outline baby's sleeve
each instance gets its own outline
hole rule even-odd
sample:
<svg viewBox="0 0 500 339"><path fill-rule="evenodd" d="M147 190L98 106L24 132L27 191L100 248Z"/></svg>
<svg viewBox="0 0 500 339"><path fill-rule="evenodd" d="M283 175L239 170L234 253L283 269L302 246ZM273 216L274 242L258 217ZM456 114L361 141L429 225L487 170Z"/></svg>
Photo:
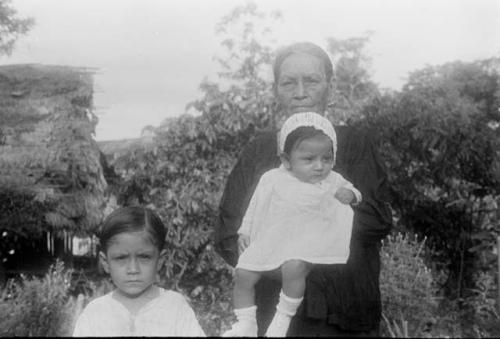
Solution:
<svg viewBox="0 0 500 339"><path fill-rule="evenodd" d="M337 173L338 177L338 184L336 188L337 189L341 187L351 190L354 194L356 199L356 202L351 205L356 205L360 203L362 200L362 195L360 191L354 187L354 186L351 182L344 178L341 174Z"/></svg>

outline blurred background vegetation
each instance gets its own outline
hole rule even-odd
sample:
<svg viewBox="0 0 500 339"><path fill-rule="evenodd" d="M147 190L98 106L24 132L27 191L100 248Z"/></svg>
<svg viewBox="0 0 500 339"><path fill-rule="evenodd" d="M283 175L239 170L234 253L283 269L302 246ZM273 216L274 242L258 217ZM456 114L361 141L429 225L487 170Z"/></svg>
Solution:
<svg viewBox="0 0 500 339"><path fill-rule="evenodd" d="M374 134L396 198L393 202L394 231L382 244L381 254L382 262L381 285L383 308L382 336L394 337L500 337L500 320L495 300L499 289L496 240L500 233L499 191L500 187L500 58L494 58L467 62L455 61L413 71L401 91L390 91L379 88L370 78L370 57L363 51L371 35L347 39L328 38L323 47L329 52L334 65L335 86L327 114L333 124L344 124L367 130ZM249 1L221 19L216 28L226 54L217 58L221 70L217 81L204 80L200 85L204 96L188 104L186 114L167 119L159 126L147 126L148 138L127 144L98 143L106 158L100 160L100 173L108 173L105 185L99 186L101 215L112 207L136 204L146 205L158 212L167 226L168 259L162 272L162 286L180 291L190 300L207 335L218 335L228 328L231 321L231 301L232 271L214 251L212 232L225 180L243 146L258 132L273 128L281 117L275 114L270 79L266 78L276 47L265 43L273 33L270 24L279 18L281 14L263 12ZM12 314L0 320L1 333L5 335L69 335L77 313L88 301L111 290L111 283L97 271L93 274L57 262L44 275L36 277L20 276L5 283L0 300L1 314ZM9 212L24 205L18 195L10 194L2 198L2 208ZM41 217L44 207L37 206L27 211L25 229ZM12 217L3 223L16 230L17 224ZM91 235L95 228L89 227L78 230ZM9 2L0 0L0 13ZM34 204L32 196L23 195L29 204ZM1 256L7 257L9 249L2 249ZM20 324L33 324L23 329Z"/></svg>

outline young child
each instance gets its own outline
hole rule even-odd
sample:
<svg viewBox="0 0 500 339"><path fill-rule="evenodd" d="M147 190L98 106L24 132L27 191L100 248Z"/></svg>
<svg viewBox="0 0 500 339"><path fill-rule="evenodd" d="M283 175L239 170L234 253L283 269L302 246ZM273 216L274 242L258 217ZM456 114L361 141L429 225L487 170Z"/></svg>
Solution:
<svg viewBox="0 0 500 339"><path fill-rule="evenodd" d="M280 268L282 279L282 289L274 318L266 331L266 336L285 336L292 318L303 299L306 278L313 264L345 264L348 257L353 218L353 212L349 204L360 203L362 194L353 185L332 169L335 163L336 135L333 127L328 120L316 113L297 113L288 118L280 131L278 147L282 164L279 168L271 169L262 175L253 194L239 230L238 246L241 254L236 269L233 299L237 321L223 336L257 336L256 309L254 298L254 287L264 272Z"/></svg>
<svg viewBox="0 0 500 339"><path fill-rule="evenodd" d="M72 336L201 336L205 336L190 306L181 294L161 288L156 285L157 275L164 261L165 250L163 249L166 233L164 225L156 214L150 209L139 207L124 207L114 211L105 219L100 235L101 251L99 255L105 271L110 275L116 289L109 293L90 302L79 316Z"/></svg>

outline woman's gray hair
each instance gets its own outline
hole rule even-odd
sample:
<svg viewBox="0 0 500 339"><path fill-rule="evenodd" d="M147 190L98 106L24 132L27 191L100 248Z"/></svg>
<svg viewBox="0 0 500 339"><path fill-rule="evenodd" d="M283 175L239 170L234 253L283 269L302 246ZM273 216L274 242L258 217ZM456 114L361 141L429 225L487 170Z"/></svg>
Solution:
<svg viewBox="0 0 500 339"><path fill-rule="evenodd" d="M329 56L322 48L315 44L308 42L298 42L284 47L277 52L273 67L274 82L277 82L279 78L279 74L281 65L288 56L295 54L305 54L317 57L321 60L323 64L325 69L326 81L328 82L332 79L333 75L333 66Z"/></svg>

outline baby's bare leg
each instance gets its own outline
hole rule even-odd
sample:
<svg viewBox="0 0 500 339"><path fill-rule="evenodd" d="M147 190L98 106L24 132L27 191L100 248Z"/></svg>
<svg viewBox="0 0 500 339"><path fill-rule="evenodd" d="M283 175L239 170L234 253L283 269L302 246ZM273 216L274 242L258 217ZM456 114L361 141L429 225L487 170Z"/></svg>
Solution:
<svg viewBox="0 0 500 339"><path fill-rule="evenodd" d="M312 264L299 260L291 260L286 262L281 266L282 280L282 290L280 294L279 302L276 308L276 312L266 332L266 336L271 337L282 337L286 335L291 319L295 314L302 301L305 290L305 286L306 278L312 267Z"/></svg>
<svg viewBox="0 0 500 339"><path fill-rule="evenodd" d="M234 308L238 309L241 308L245 308L250 306L255 305L255 285L259 280L261 276L260 272L246 270L237 268L235 278L235 285L233 291L233 298Z"/></svg>
<svg viewBox="0 0 500 339"><path fill-rule="evenodd" d="M302 298L305 292L306 282L307 276L311 270L313 266L312 264L301 260L290 260L281 265L282 279L282 288L285 295L292 298Z"/></svg>
<svg viewBox="0 0 500 339"><path fill-rule="evenodd" d="M244 336L253 337L257 337L257 330L255 298L255 285L261 277L261 273L237 268L235 274L235 285L233 291L233 296L234 310L237 320L236 324L233 324L231 329L223 334L223 337L239 337Z"/></svg>

